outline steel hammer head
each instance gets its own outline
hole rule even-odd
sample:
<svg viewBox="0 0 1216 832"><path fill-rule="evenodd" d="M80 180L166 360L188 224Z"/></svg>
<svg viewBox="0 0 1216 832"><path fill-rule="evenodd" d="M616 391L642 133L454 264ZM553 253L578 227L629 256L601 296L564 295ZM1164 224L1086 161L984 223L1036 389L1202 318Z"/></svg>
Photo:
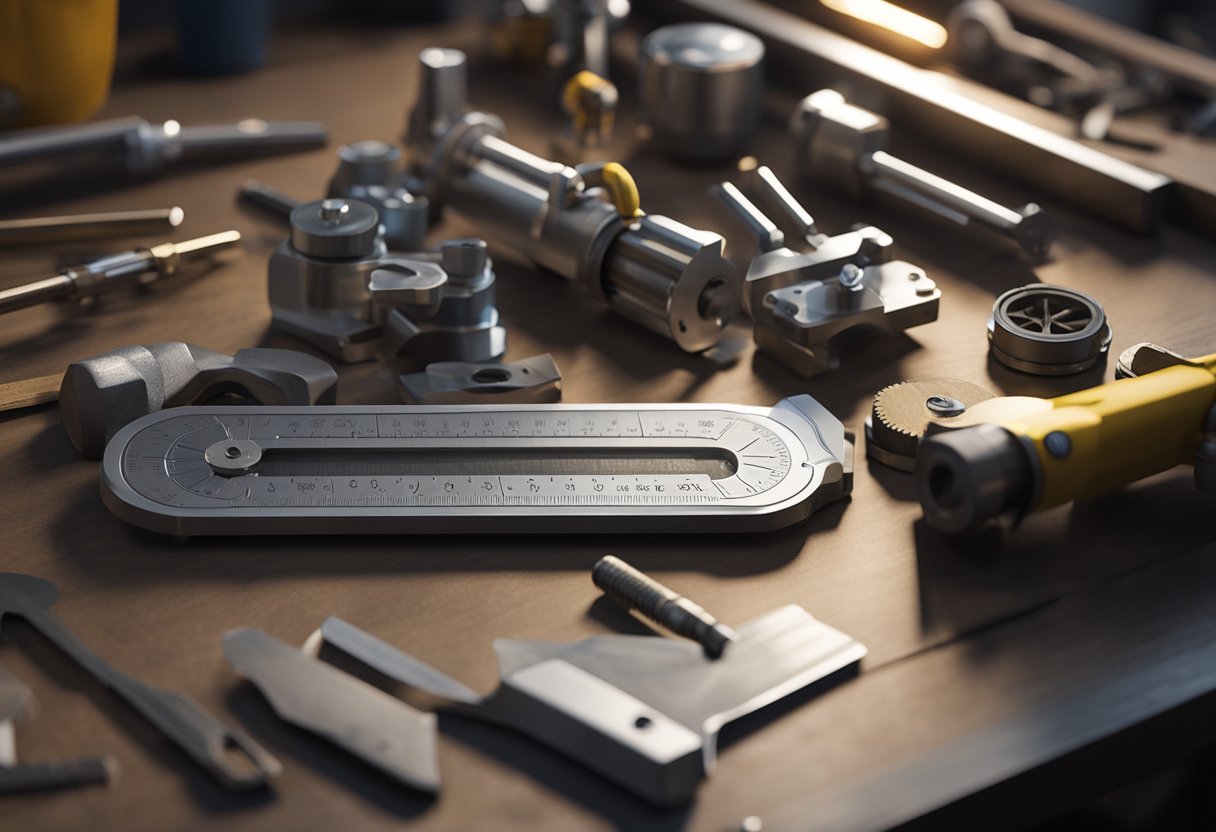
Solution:
<svg viewBox="0 0 1216 832"><path fill-rule="evenodd" d="M327 363L304 353L277 349L245 349L231 356L178 341L143 346L128 346L69 365L60 388L60 412L69 437L79 452L89 458L100 458L109 439L122 427L140 416L165 408L199 403L228 394L266 405L302 405L335 403L337 375Z"/></svg>
<svg viewBox="0 0 1216 832"><path fill-rule="evenodd" d="M809 95L800 102L791 119L790 128L795 139L798 164L805 174L843 190L854 199L860 198L865 189L865 164L868 156L886 148L889 132L889 123L886 118L847 102L841 94L831 89L824 89Z"/></svg>

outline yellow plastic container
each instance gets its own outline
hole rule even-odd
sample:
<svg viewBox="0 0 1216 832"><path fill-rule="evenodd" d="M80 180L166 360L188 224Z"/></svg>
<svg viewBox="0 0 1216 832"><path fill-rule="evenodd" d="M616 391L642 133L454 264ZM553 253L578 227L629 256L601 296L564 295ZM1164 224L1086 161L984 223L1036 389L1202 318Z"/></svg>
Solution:
<svg viewBox="0 0 1216 832"><path fill-rule="evenodd" d="M110 88L116 49L118 0L0 0L0 83L14 90L21 99L21 111L15 127L82 121L94 115L105 102Z"/></svg>

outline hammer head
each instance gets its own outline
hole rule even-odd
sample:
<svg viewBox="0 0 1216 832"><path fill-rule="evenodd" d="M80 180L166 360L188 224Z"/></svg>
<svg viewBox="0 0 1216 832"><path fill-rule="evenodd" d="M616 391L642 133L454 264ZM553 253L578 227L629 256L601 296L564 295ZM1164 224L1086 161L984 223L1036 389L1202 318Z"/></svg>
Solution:
<svg viewBox="0 0 1216 832"><path fill-rule="evenodd" d="M865 164L868 156L886 148L890 125L884 117L848 103L841 94L828 88L809 95L801 101L791 119L790 128L794 137L798 163L804 174L838 188L854 199L860 198L865 189Z"/></svg>

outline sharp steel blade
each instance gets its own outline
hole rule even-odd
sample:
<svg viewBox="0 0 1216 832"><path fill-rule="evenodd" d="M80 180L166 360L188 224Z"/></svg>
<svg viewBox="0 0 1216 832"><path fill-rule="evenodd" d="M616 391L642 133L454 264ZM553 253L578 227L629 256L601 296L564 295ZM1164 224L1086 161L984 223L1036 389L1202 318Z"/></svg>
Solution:
<svg viewBox="0 0 1216 832"><path fill-rule="evenodd" d="M399 682L454 702L475 705L483 700L481 695L451 677L339 618L331 616L324 621L320 630L322 641L358 660L367 666Z"/></svg>
<svg viewBox="0 0 1216 832"><path fill-rule="evenodd" d="M508 722L660 805L675 805L690 798L701 776L712 771L716 754L716 734L724 724L759 709L861 660L867 649L847 635L814 619L802 608L790 604L739 627L739 638L715 661L706 660L699 645L645 636L603 636L568 645L500 639L495 642L502 683L486 707ZM690 737L695 737L700 757L694 771ZM630 760L627 766L619 765L622 752Z"/></svg>
<svg viewBox="0 0 1216 832"><path fill-rule="evenodd" d="M250 738L218 721L187 696L149 686L113 668L87 647L46 609L59 595L51 582L32 576L15 573L0 573L0 616L15 615L24 619L101 683L121 697L181 749L231 790L238 791L261 787L281 770L279 763Z"/></svg>
<svg viewBox="0 0 1216 832"><path fill-rule="evenodd" d="M441 786L437 758L436 716L421 712L377 689L254 628L230 631L223 639L223 653L233 668L259 688L282 719L326 738L404 783L433 794Z"/></svg>
<svg viewBox="0 0 1216 832"><path fill-rule="evenodd" d="M320 631L325 642L392 678L470 708L461 711L506 724L562 752L656 804L667 806L686 802L715 763L717 733L724 724L759 709L860 661L867 649L847 635L816 620L802 608L790 604L739 627L739 638L715 661L707 660L698 644L646 636L602 636L572 644L502 639L495 641L501 681L499 688L485 699L439 671L336 618L327 619Z"/></svg>

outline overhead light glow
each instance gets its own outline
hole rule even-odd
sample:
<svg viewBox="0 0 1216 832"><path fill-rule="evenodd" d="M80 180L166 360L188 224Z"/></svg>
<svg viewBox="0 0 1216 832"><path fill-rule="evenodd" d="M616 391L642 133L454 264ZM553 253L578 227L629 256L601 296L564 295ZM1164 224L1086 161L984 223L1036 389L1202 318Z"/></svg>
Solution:
<svg viewBox="0 0 1216 832"><path fill-rule="evenodd" d="M947 30L938 23L885 0L819 0L823 5L833 10L876 25L902 36L907 37L933 49L939 49L947 43Z"/></svg>

